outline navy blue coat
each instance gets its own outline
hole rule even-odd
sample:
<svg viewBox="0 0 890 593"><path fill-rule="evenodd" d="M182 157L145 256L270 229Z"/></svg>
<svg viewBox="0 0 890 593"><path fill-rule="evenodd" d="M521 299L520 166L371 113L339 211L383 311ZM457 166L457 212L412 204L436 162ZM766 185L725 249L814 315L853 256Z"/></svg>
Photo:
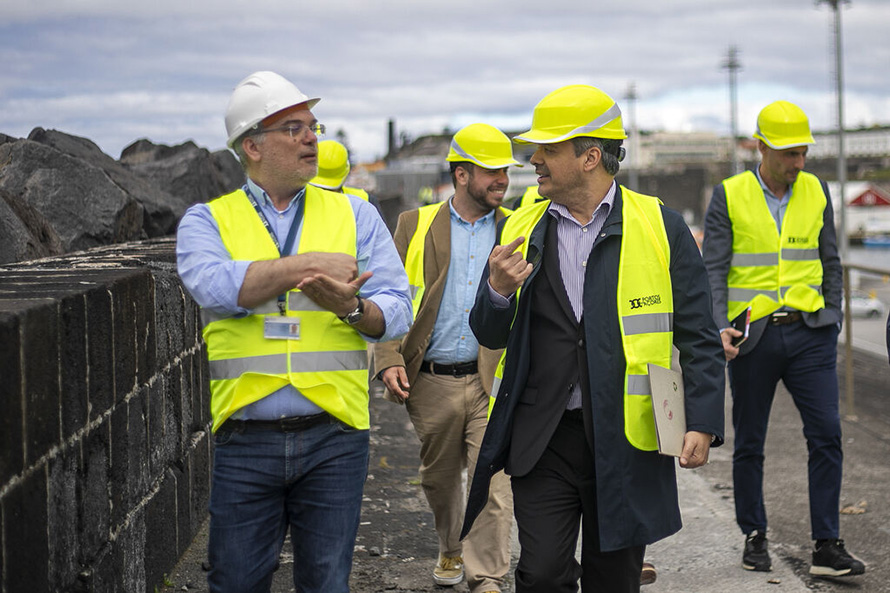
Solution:
<svg viewBox="0 0 890 593"><path fill-rule="evenodd" d="M586 269L583 299L590 400L592 413L600 547L603 552L649 544L677 532L682 527L677 496L674 458L636 449L626 439L624 431L623 385L626 366L617 315L617 284L622 228L622 200L620 190L601 232L593 245ZM674 304L674 345L679 349L686 396L687 429L716 435L714 446L722 445L724 432L724 352L711 312L711 299L706 272L697 246L683 219L673 210L662 207L671 253L670 269ZM489 296L486 266L469 322L480 343L488 348L508 348L504 375L482 444L469 497L463 533L467 533L486 502L491 475L504 468L511 440L512 415L521 398L529 367L530 303L534 291L529 289L537 280L546 226L551 216L546 213L530 234L527 258L536 267L524 284L519 301L504 309L494 308Z"/></svg>

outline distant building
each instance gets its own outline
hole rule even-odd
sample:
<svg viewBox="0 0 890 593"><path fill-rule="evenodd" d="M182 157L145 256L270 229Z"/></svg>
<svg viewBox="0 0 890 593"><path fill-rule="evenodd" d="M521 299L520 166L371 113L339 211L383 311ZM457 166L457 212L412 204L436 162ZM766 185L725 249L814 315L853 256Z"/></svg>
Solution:
<svg viewBox="0 0 890 593"><path fill-rule="evenodd" d="M700 225L714 186L730 175L732 149L736 150L741 165L748 170L761 161L756 140L747 137L736 140L710 132L641 132L636 142L625 142L626 150L638 145L638 153L626 157L617 178L620 184L628 184L629 171L636 170L636 190L660 197L667 206L683 214L688 224L693 227ZM374 172L377 193L392 229L399 212L428 202L445 199L453 193L446 157L453 132L446 130L440 134L426 135L409 142L404 138L400 147L390 146L385 168ZM866 179L875 172L890 170L890 125L849 131L845 135L845 151L848 156L848 180ZM813 132L817 143L809 148L807 169L827 181L836 178L837 135L832 132ZM514 145L514 157L526 166L522 168L509 167L510 185L507 195L508 201L522 194L528 186L536 184L534 168L528 165L535 145ZM863 221L855 213L847 218L852 237L861 225L868 232L877 223L881 229L882 222L868 219L878 211L866 209ZM874 184L875 196L887 195L883 189ZM390 138L394 142L394 122L390 122ZM848 204L851 197L852 181L847 188ZM520 132L504 131L511 138ZM884 216L881 208L879 219Z"/></svg>

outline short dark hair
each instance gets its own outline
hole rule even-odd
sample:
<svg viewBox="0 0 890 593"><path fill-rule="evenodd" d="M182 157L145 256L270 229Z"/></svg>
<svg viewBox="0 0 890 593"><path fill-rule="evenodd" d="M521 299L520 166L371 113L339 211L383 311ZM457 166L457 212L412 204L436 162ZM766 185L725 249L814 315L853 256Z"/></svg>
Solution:
<svg viewBox="0 0 890 593"><path fill-rule="evenodd" d="M456 171L458 167L460 167L466 170L471 177L474 174L476 165L469 161L460 161L458 162L450 162L450 173L453 186L456 187L457 183L456 178Z"/></svg>
<svg viewBox="0 0 890 593"><path fill-rule="evenodd" d="M607 139L585 136L571 138L575 154L578 157L591 148L598 147L602 155L602 162L605 170L610 176L614 176L619 172L623 140L619 139Z"/></svg>

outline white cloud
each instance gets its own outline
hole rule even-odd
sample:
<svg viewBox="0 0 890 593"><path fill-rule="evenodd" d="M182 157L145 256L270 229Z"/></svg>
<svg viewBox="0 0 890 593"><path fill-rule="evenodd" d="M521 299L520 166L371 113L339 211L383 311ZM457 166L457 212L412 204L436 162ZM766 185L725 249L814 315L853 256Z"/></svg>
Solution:
<svg viewBox="0 0 890 593"><path fill-rule="evenodd" d="M224 146L223 112L231 87L250 72L266 68L279 71L308 93L323 97L316 114L333 129L343 128L357 157L367 159L386 153L387 121L395 118L397 130L415 136L482 120L512 130L527 129L534 104L549 91L568 83L593 83L623 102L629 83L637 85L637 126L647 129L730 131L727 73L721 66L730 44L739 46L742 68L738 75L739 133L748 135L759 107L779 97L798 102L808 113L816 129L835 125L832 12L810 0L709 0L627 0L607 5L570 0L495 2L455 0L446 4L398 0L332 0L312 4L281 0L254 3L232 0L183 2L166 0L138 4L95 0L6 3L0 13L0 132L22 136L38 125L89 137L113 156L140 136L171 145L190 139L213 150ZM851 125L890 123L890 43L886 33L890 4L884 0L855 0L843 9L846 122Z"/></svg>

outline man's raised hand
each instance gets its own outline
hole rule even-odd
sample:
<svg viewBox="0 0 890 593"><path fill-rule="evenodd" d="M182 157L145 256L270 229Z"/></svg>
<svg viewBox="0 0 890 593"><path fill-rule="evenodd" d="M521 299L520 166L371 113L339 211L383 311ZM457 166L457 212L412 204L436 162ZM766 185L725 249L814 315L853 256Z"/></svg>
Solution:
<svg viewBox="0 0 890 593"><path fill-rule="evenodd" d="M507 297L517 291L533 270L533 265L525 260L517 249L525 241L525 237L521 236L505 245L495 245L489 257L489 281L491 288L501 295Z"/></svg>

